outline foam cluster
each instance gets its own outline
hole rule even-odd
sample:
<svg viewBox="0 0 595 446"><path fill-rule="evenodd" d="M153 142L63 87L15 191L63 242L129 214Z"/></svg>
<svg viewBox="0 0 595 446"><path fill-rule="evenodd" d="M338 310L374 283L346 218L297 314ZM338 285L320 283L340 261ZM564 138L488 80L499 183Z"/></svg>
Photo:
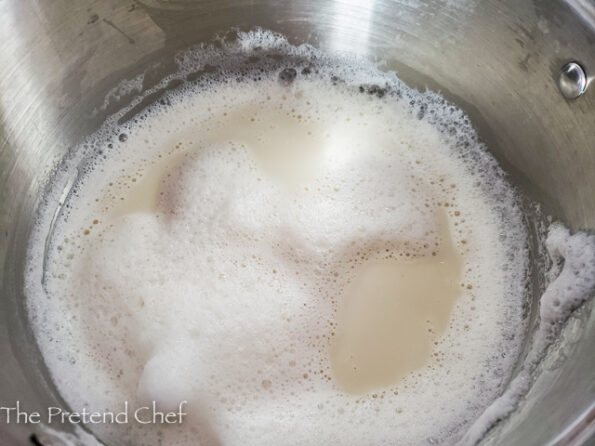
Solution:
<svg viewBox="0 0 595 446"><path fill-rule="evenodd" d="M528 255L526 235L515 195L462 112L437 95L410 90L394 76L355 61L332 58L307 46L293 47L279 36L259 31L241 35L235 42L193 50L180 56L180 71L156 89L178 79L184 82L152 106L137 113L138 101L117 115L76 150L57 174L31 245L27 291L30 317L41 350L58 390L72 408L119 409L126 400L134 406L155 400L162 409L172 409L187 399L189 418L181 425L89 425L106 444L384 444L449 444L459 440L466 427L501 393L519 353L524 328L523 307ZM443 242L436 217L440 212L447 216L448 231L464 263L459 295L445 331L435 336L428 362L391 386L356 395L343 390L334 379L328 352L343 292L363 264L380 258L407 261L434 256ZM56 219L53 205L74 169L80 172ZM50 229L49 244L41 243Z"/></svg>

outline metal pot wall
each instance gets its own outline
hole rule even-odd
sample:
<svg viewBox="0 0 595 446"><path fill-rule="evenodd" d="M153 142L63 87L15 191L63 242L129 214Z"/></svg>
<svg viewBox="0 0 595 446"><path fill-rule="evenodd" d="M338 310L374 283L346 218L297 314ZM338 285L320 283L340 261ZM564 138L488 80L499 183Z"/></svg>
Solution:
<svg viewBox="0 0 595 446"><path fill-rule="evenodd" d="M124 106L138 91L129 92L118 98L107 94L121 81L145 72L143 89L148 89L174 69L175 52L223 34L234 27L246 31L258 26L285 34L292 43L308 43L329 51L351 52L373 60L383 60L383 69L397 71L401 78L414 87L438 90L468 113L490 149L519 187L544 206L545 211L575 230L595 230L595 88L588 89L588 75L581 84L581 71L568 71L562 88L568 97L587 89L579 98L566 99L558 87L560 70L567 62L578 61L586 73L595 73L595 4L590 0L303 0L299 1L251 0L0 0L0 275L2 286L0 305L0 407L19 400L23 410L42 411L49 406L63 404L51 385L26 320L23 302L23 270L25 247L45 187L53 168L76 142L99 127L104 118ZM575 313L543 365L543 370L521 407L489 433L483 443L508 445L581 444L593 439L595 428L595 319L589 303ZM39 425L0 424L0 444L26 445Z"/></svg>

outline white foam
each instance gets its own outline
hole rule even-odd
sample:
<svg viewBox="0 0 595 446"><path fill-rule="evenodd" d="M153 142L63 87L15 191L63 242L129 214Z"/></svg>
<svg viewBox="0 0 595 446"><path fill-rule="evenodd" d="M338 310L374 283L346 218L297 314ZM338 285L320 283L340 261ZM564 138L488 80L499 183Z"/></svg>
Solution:
<svg viewBox="0 0 595 446"><path fill-rule="evenodd" d="M595 290L595 236L582 233L570 235L569 230L557 222L550 226L545 245L552 263L548 273L550 282L540 299L539 306L539 325L533 336L531 347L519 372L503 394L486 409L466 433L462 441L463 445L475 445L496 422L503 419L515 410L520 399L528 392L536 371L548 348L555 340L568 316L587 300Z"/></svg>
<svg viewBox="0 0 595 446"><path fill-rule="evenodd" d="M180 55L178 79L192 79L126 124L116 124L128 111L115 116L66 161L48 198L31 245L27 291L30 318L46 363L61 394L71 407L102 409L154 400L169 409L188 399L190 419L180 427L90 425L102 440L173 444L221 443L226 444L383 444L457 441L471 421L501 393L518 354L524 327L522 308L528 258L526 236L515 198L497 165L479 142L465 115L435 94L411 91L394 76L351 61L331 59L309 47L292 47L281 36L255 31L219 48L207 47ZM432 361L391 388L360 396L345 394L332 380L327 349L337 297L353 275L353 266L380 256L424 256L438 243L432 215L435 208L447 211L455 243L465 260L462 294L454 308L449 329L438 341ZM248 135L265 147L270 123L287 132L310 132L318 151L288 185L278 179L295 168L269 166L251 150ZM117 211L133 186L166 160L170 163L156 189L157 207L132 213ZM84 171L56 222L50 229L53 200L74 168ZM39 282L43 266L45 236L52 229L43 286ZM296 80L278 75L287 67L295 69Z"/></svg>

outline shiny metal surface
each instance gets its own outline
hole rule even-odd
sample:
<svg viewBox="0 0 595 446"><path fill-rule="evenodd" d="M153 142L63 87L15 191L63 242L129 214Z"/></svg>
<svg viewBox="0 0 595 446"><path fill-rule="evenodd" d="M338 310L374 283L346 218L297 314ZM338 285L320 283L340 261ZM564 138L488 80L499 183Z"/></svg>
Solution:
<svg viewBox="0 0 595 446"><path fill-rule="evenodd" d="M396 70L401 78L414 87L438 90L470 114L483 139L511 176L512 181L573 229L595 230L595 95L592 88L576 100L568 101L558 91L559 68L569 61L579 59L587 73L595 73L595 11L592 0L312 0L296 1L256 0L10 0L0 0L0 278L2 285L0 308L0 406L19 400L24 409L42 411L61 402L50 385L25 318L22 285L25 245L45 186L54 167L77 141L97 128L105 117L125 105L139 91L113 90L121 81L143 74L142 90L148 89L173 70L176 51L223 35L233 27L246 31L258 26L282 33L293 43L308 43L330 51L349 52L379 62L383 69ZM592 431L595 394L595 317L589 304L572 317L561 339L546 360L530 394L515 414L490 432L484 444L521 445L588 443ZM0 444L25 445L39 425L0 425Z"/></svg>
<svg viewBox="0 0 595 446"><path fill-rule="evenodd" d="M561 93L568 99L573 99L577 98L585 92L588 84L587 75L581 65L575 62L569 62L562 67L558 81L558 83Z"/></svg>

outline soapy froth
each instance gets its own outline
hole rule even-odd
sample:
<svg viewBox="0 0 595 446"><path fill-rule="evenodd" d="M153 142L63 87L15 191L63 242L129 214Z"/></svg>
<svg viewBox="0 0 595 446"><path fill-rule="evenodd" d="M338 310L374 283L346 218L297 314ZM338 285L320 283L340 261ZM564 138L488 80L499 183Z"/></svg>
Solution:
<svg viewBox="0 0 595 446"><path fill-rule="evenodd" d="M166 410L187 399L189 418L182 426L91 426L104 441L180 444L326 444L385 444L454 443L469 425L502 391L517 357L524 327L522 311L527 269L526 235L514 193L462 112L434 93L420 93L406 87L395 76L355 62L331 58L309 47L294 47L271 33L253 32L219 48L208 47L186 53L179 58L181 84L150 107L139 112L140 101L113 118L64 165L63 176L74 164L82 172L53 226L42 290L31 279L28 284L29 314L45 360L61 394L72 407L116 408L125 400L140 404L154 399ZM443 330L428 324L429 353L422 364L390 384L349 388L341 385L328 354L340 329L342 300L362 270L375 262L411 262L439 255L446 242L445 230L461 262L459 288ZM38 274L44 254L31 245L31 278ZM50 218L42 218L38 228L48 228Z"/></svg>

